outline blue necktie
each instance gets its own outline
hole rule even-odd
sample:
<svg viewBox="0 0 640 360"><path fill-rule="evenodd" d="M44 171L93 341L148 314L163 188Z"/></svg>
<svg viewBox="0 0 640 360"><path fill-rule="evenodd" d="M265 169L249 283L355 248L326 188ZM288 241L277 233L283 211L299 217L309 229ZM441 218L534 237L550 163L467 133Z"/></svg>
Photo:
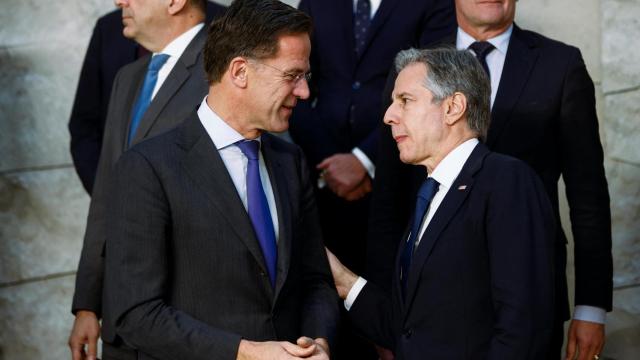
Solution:
<svg viewBox="0 0 640 360"><path fill-rule="evenodd" d="M406 291L407 283L413 250L420 231L420 226L432 199L439 187L439 183L433 178L429 177L424 181L419 190L417 195L416 204L410 235L403 252L401 259L401 276L403 296L404 298Z"/></svg>
<svg viewBox="0 0 640 360"><path fill-rule="evenodd" d="M250 218L263 253L270 279L271 285L275 289L277 254L277 248L273 224L266 195L262 185L259 169L259 147L260 143L256 140L249 140L236 143L236 144L248 159L247 178L248 213Z"/></svg>
<svg viewBox="0 0 640 360"><path fill-rule="evenodd" d="M133 139L141 119L149 106L152 94L157 81L159 71L170 56L166 54L157 54L152 57L148 67L142 88L137 100L134 106L132 119L129 132L128 141L129 147Z"/></svg>
<svg viewBox="0 0 640 360"><path fill-rule="evenodd" d="M370 4L369 0L358 0L356 6L354 17L354 27L355 51L358 57L361 55L364 50L365 46L365 42L367 37L367 32L369 28L371 20L370 14L371 12Z"/></svg>

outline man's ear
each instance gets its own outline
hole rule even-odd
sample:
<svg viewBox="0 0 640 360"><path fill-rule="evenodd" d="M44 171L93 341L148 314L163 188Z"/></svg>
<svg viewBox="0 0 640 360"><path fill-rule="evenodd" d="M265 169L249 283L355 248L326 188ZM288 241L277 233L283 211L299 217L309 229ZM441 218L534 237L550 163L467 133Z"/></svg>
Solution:
<svg viewBox="0 0 640 360"><path fill-rule="evenodd" d="M231 60L229 67L229 75L233 84L238 87L242 88L246 88L248 83L248 78L249 64L247 60L243 57L236 57Z"/></svg>
<svg viewBox="0 0 640 360"><path fill-rule="evenodd" d="M169 0L169 4L168 11L170 15L174 15L178 13L184 9L186 5L186 3L191 0Z"/></svg>
<svg viewBox="0 0 640 360"><path fill-rule="evenodd" d="M454 94L445 100L445 123L450 126L454 124L461 119L465 117L466 112L467 108L467 100L464 94L459 92L455 92Z"/></svg>

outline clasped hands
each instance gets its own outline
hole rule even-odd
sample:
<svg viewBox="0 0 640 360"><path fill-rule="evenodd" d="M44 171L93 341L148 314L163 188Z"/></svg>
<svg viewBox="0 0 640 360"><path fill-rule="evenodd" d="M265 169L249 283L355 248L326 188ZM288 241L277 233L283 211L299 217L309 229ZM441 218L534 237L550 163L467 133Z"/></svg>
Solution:
<svg viewBox="0 0 640 360"><path fill-rule="evenodd" d="M330 190L340 197L348 201L353 201L361 198L371 191L372 187L371 180L366 170L358 158L354 155L350 153L345 153L341 154L336 154L328 157L315 167L321 171L321 176Z"/></svg>
<svg viewBox="0 0 640 360"><path fill-rule="evenodd" d="M304 336L297 339L296 344L285 341L276 341L256 342L245 340L241 340L238 351L237 360L261 360L284 359L300 359L325 360L329 360L329 353L328 344L326 340L322 338L312 339Z"/></svg>

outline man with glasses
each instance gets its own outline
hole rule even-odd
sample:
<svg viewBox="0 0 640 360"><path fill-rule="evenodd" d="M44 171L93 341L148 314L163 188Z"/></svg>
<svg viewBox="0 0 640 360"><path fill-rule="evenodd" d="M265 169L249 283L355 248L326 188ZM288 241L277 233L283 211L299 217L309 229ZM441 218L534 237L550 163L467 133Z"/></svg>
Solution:
<svg viewBox="0 0 640 360"><path fill-rule="evenodd" d="M230 6L225 15L211 25L204 50L209 92L198 108L176 129L137 145L123 155L116 166L110 201L106 253L106 299L118 337L140 358L171 359L288 359L298 358L328 359L329 346L338 316L338 303L322 241L312 189L302 154L299 148L268 133L285 131L297 101L309 97L308 83L311 21L307 15L277 0L237 0Z"/></svg>

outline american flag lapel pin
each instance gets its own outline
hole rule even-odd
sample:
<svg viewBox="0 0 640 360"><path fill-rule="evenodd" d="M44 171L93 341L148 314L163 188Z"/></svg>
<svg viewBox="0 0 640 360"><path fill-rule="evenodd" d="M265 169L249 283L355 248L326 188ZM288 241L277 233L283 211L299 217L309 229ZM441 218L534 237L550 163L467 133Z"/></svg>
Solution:
<svg viewBox="0 0 640 360"><path fill-rule="evenodd" d="M460 185L458 188L458 190L463 191L467 189L467 185Z"/></svg>

